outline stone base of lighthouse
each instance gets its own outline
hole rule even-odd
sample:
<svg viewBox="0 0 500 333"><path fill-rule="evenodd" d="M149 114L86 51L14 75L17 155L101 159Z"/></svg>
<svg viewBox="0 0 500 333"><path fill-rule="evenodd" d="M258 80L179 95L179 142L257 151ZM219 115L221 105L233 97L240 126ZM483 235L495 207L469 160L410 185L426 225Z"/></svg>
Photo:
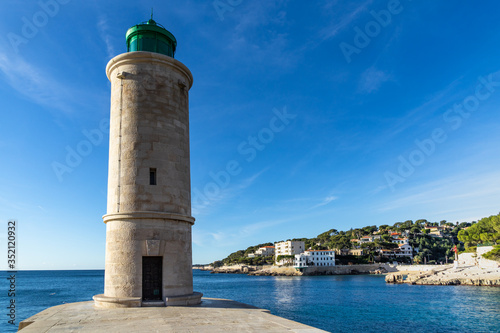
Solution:
<svg viewBox="0 0 500 333"><path fill-rule="evenodd" d="M110 213L103 217L106 227L105 289L103 294L94 296L95 306L106 308L181 305L193 305L201 303L202 293L193 292L192 266L191 229L195 218L176 214L156 212Z"/></svg>

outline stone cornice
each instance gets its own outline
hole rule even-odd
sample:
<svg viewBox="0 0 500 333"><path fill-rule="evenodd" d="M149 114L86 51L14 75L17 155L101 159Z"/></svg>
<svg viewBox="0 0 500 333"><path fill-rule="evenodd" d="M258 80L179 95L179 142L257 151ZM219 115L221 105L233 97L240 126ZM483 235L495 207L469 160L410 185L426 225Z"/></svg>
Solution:
<svg viewBox="0 0 500 333"><path fill-rule="evenodd" d="M195 218L190 216L172 213L157 212L147 211L140 211L138 212L116 213L103 215L103 219L104 223L115 220L134 219L162 219L171 220L188 223L192 225L194 224Z"/></svg>
<svg viewBox="0 0 500 333"><path fill-rule="evenodd" d="M193 83L193 77L191 71L181 62L175 59L165 55L157 53L141 51L137 51L133 52L129 52L121 54L111 59L108 63L106 67L106 73L109 80L112 72L115 68L121 65L130 64L136 64L141 62L154 63L171 67L182 73L189 81L187 86L188 90L192 87Z"/></svg>

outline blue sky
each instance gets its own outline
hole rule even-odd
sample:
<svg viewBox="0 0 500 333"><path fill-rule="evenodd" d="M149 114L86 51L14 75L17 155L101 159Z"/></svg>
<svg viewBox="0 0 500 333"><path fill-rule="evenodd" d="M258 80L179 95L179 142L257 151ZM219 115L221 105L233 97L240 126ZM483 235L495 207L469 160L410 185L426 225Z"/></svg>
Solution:
<svg viewBox="0 0 500 333"><path fill-rule="evenodd" d="M247 246L299 237L313 237L333 227L338 230L423 218L433 221L471 221L500 212L500 28L497 15L500 5L495 1L485 1L479 6L467 1L303 1L90 1L60 0L24 1L5 0L0 3L0 97L2 101L2 120L0 124L0 217L5 227L0 232L1 247L6 248L7 219L18 219L19 269L80 269L104 267L105 227L101 218L106 212L109 98L110 85L104 72L108 60L125 51L125 30L148 19L153 6L155 19L175 35L178 41L176 58L189 67L195 78L190 94L191 170L193 197L193 263L208 263Z"/></svg>

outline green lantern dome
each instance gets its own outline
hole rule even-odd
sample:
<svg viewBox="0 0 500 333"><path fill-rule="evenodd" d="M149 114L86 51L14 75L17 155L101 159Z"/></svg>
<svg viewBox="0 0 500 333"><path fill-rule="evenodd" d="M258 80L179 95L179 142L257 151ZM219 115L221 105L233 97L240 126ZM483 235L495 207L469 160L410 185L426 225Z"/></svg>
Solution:
<svg viewBox="0 0 500 333"><path fill-rule="evenodd" d="M127 52L140 51L145 51L163 54L173 58L176 50L177 42L173 35L161 25L157 23L151 18L151 19L147 21L129 28L126 34L127 48Z"/></svg>

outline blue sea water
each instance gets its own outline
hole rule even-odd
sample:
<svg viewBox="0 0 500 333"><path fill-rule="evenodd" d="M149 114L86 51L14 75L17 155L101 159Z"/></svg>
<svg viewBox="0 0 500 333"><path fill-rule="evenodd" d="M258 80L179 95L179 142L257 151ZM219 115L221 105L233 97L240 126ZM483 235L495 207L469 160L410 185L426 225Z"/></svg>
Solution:
<svg viewBox="0 0 500 333"><path fill-rule="evenodd" d="M490 287L389 285L385 283L384 276L369 275L347 276L283 277L263 277L242 275L216 274L194 270L194 289L204 293L204 297L227 298L268 309L274 314L332 332L500 332L500 288ZM49 307L65 303L91 300L93 295L103 293L104 273L101 269L93 271L20 271L16 273L16 326L8 324L9 284L7 272L1 272L0 295L0 332L16 332L18 322Z"/></svg>

